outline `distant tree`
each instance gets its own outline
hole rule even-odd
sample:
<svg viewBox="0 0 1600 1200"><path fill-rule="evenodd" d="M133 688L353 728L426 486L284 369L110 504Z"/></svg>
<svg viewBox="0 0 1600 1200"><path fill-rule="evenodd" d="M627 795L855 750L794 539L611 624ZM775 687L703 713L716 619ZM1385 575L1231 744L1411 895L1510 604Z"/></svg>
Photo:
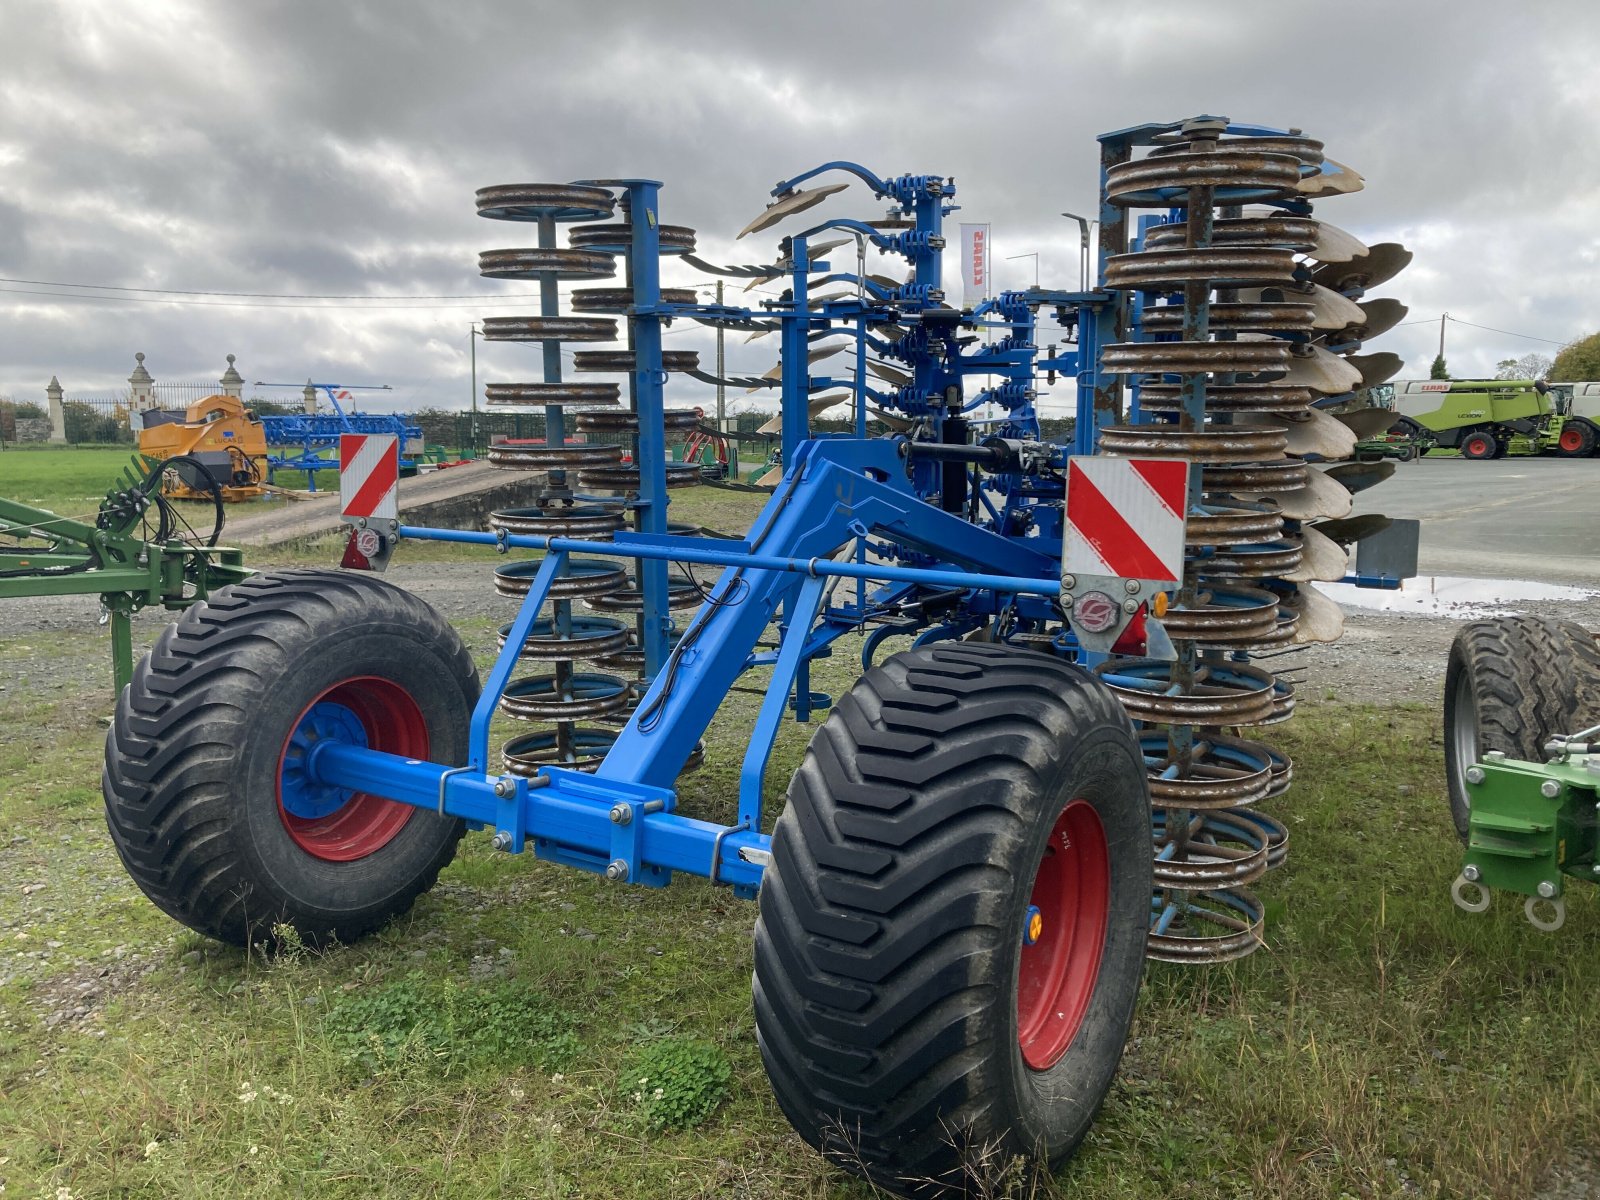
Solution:
<svg viewBox="0 0 1600 1200"><path fill-rule="evenodd" d="M259 397L252 397L244 402L247 410L257 416L268 416L289 415L303 412L303 405L276 401Z"/></svg>
<svg viewBox="0 0 1600 1200"><path fill-rule="evenodd" d="M1430 370L1430 378L1436 380L1450 380L1450 376L1444 356L1440 354L1433 360Z"/></svg>
<svg viewBox="0 0 1600 1200"><path fill-rule="evenodd" d="M44 407L36 402L28 401L14 403L14 415L19 419L42 419L48 415Z"/></svg>
<svg viewBox="0 0 1600 1200"><path fill-rule="evenodd" d="M1547 376L1550 381L1557 382L1600 380L1600 333L1570 343L1557 354Z"/></svg>
<svg viewBox="0 0 1600 1200"><path fill-rule="evenodd" d="M1496 365L1496 372L1494 378L1509 380L1539 380L1545 378L1551 369L1553 360L1549 356L1539 353L1528 353L1519 358L1500 360Z"/></svg>

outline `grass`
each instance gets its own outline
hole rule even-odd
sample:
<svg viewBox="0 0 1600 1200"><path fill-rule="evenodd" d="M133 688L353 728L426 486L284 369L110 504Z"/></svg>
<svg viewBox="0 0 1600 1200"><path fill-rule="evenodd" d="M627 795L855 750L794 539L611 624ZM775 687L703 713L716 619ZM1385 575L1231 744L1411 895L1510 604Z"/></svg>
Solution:
<svg viewBox="0 0 1600 1200"><path fill-rule="evenodd" d="M139 1197L867 1197L871 1192L822 1164L788 1129L764 1081L749 1008L751 906L691 878L662 891L623 888L546 863L494 853L478 834L410 915L357 946L315 953L293 946L272 960L214 945L171 922L131 885L107 840L96 781L111 674L103 635L46 629L0 641L0 703L7 723L0 758L0 1180L10 1196ZM1591 1049L1600 1035L1600 909L1594 889L1573 888L1565 930L1538 935L1505 897L1480 918L1457 912L1447 894L1458 860L1443 790L1439 719L1433 707L1303 703L1295 720L1268 733L1296 759L1295 788L1272 808L1292 830L1289 863L1258 885L1269 904L1269 946L1245 962L1202 970L1152 964L1122 1071L1087 1145L1046 1195L1103 1198L1531 1196L1550 1165L1594 1147L1600 1095ZM684 811L726 821L757 698L736 692L708 738L706 766L683 781ZM733 531L748 523L748 498L698 489L674 498L674 516ZM788 725L773 753L774 795L800 757L810 730ZM854 648L817 666L814 687L836 693L849 686ZM482 663L492 654L494 619L458 623Z"/></svg>
<svg viewBox="0 0 1600 1200"><path fill-rule="evenodd" d="M92 517L109 488L118 482L122 469L132 461L134 448L129 446L101 447L20 446L8 445L0 453L0 496L25 504L46 509L60 516Z"/></svg>

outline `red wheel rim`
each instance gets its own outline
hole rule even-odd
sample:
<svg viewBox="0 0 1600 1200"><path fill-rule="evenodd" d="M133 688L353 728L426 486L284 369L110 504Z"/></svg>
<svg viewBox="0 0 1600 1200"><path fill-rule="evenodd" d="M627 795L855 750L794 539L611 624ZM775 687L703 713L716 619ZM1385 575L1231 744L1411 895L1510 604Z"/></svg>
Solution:
<svg viewBox="0 0 1600 1200"><path fill-rule="evenodd" d="M406 757L426 760L429 750L428 728L419 707L406 689L387 679L367 676L346 679L324 690L307 704L295 721L281 751L277 777L277 802L280 819L295 844L309 855L329 862L348 862L367 857L392 842L415 813L414 806L361 792L341 793L342 801L329 811L311 815L297 814L292 808L305 806L304 788L294 783L305 749L305 729L315 707L321 712L346 710L364 733L366 747ZM291 778L286 788L286 770Z"/></svg>
<svg viewBox="0 0 1600 1200"><path fill-rule="evenodd" d="M1017 986L1018 1040L1024 1062L1033 1070L1046 1070L1058 1063L1079 1032L1097 982L1108 925L1110 902L1110 873L1106 837L1098 814L1086 800L1073 800L1059 814L1036 871L1030 896L1029 922L1037 915L1037 928L1023 929Z"/></svg>
<svg viewBox="0 0 1600 1200"><path fill-rule="evenodd" d="M1480 437L1473 437L1468 440L1465 449L1467 454L1474 457L1488 454L1491 445L1487 439Z"/></svg>
<svg viewBox="0 0 1600 1200"><path fill-rule="evenodd" d="M1558 445L1561 450L1572 452L1580 450L1583 443L1582 434L1577 430L1564 430L1560 436Z"/></svg>

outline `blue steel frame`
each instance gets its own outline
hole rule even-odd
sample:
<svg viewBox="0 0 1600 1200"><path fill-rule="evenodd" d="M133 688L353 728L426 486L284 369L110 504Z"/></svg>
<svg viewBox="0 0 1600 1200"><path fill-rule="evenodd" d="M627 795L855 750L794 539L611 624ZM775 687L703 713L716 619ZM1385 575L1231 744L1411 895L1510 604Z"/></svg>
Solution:
<svg viewBox="0 0 1600 1200"><path fill-rule="evenodd" d="M913 442L969 442L973 413L991 402L1006 411L986 432L1005 439L1039 439L1033 380L1041 370L1075 378L1078 420L1072 445L1051 447L1051 467L1062 468L1069 454L1094 454L1101 428L1124 420L1121 381L1098 367L1100 346L1130 338L1138 326L1120 296L1104 290L1007 292L954 319L942 303L943 218L955 210L953 180L921 174L882 179L857 163L831 162L776 186L778 197L826 170L842 170L862 180L904 219L893 231L852 220L828 220L789 239L790 292L759 310L660 302L658 182L646 180L585 180L628 192L635 398L640 417L640 527L605 543L402 526L402 536L545 553L471 717L469 762L464 768L411 760L353 745L325 741L307 755L311 781L376 794L495 828L495 844L639 884L662 887L676 870L704 876L753 897L770 854L761 798L771 746L787 707L802 721L829 701L810 692L808 665L843 634L878 624L865 640L864 662L890 634L920 631L919 642L959 636L991 618L1018 629L1057 625L1058 649L1092 663L1059 622L1062 483L1058 471L959 474L960 505L946 492L949 466L911 454ZM489 725L536 615L574 552L638 558L645 592L647 693L595 774L548 766L531 779L491 770ZM743 542L667 535L661 326L675 318L748 321L780 321L784 478ZM677 813L673 783L735 680L757 666L773 669L740 773L737 824L720 826ZM809 260L808 239L838 229L909 260L912 275L894 289L848 271L826 277L854 285L857 294L810 309L810 275L830 265ZM669 562L726 568L673 647L665 596ZM856 408L856 436L810 439L806 405L813 391L849 386ZM811 375L812 342L835 333L855 336L855 373L850 380ZM1101 138L1103 171L1180 124L1122 130ZM1039 355L1035 322L1043 308L1075 334L1076 343L1053 357ZM1103 203L1099 271L1127 243L1126 212ZM864 438L869 403L914 423L913 437ZM867 352L875 354L885 378L910 377L899 387L868 383ZM776 652L758 652L758 639L775 619L782 633ZM1003 335L987 347L956 336L977 326ZM965 378L979 375L999 380L966 397ZM835 605L832 590L853 581L849 601ZM911 607L932 590L944 603ZM1236 125L1229 132L1282 132Z"/></svg>
<svg viewBox="0 0 1600 1200"><path fill-rule="evenodd" d="M990 346L963 346L942 305L942 219L952 211L953 181L924 174L882 179L857 164L836 161L777 185L776 196L827 170L846 170L897 206L907 226L885 230L854 220L827 221L790 239L791 292L762 310L660 303L658 182L646 180L584 180L628 191L635 401L640 417L640 528L602 543L402 526L401 536L546 552L471 716L469 761L463 768L411 760L350 744L325 741L310 752L304 769L315 783L362 790L494 828L497 845L648 886L664 886L675 870L705 876L753 896L770 853L762 795L771 747L787 707L802 721L830 701L810 691L808 664L841 636L929 590L954 599L939 610L883 623L866 639L865 662L888 634L921 631L921 641L958 636L998 613L1033 622L1058 621L1061 484L1019 472L971 478L970 502L959 512L929 502L946 484L940 465L912 457L908 438L865 439L869 404L916 420L918 441L967 441L970 414L993 402L1006 411L987 433L1010 439L1038 438L1033 386L1038 369L1075 376L1082 398L1113 382L1094 368L1108 293L1010 292L981 305L963 321L1001 334ZM645 593L647 693L595 775L550 766L531 779L492 770L489 725L541 606L573 553L620 554L640 560ZM784 479L742 543L667 535L661 327L677 317L780 320ZM758 666L773 670L740 773L737 824L723 827L678 814L673 782L739 675ZM810 309L810 274L829 265L808 260L807 239L834 228L909 260L912 274L894 289L850 271L826 277L855 286L856 296ZM667 563L724 566L722 576L668 653ZM841 385L855 395L857 437L810 440L806 401L818 389ZM812 341L833 331L856 336L855 373L850 380L811 375ZM1035 343L1036 312L1043 306L1077 329L1081 347L1043 360ZM901 387L868 384L867 353L911 377ZM756 643L775 618L782 632L776 652L758 653ZM854 582L852 601L831 603L832 588ZM991 384L967 398L967 376L989 376Z"/></svg>

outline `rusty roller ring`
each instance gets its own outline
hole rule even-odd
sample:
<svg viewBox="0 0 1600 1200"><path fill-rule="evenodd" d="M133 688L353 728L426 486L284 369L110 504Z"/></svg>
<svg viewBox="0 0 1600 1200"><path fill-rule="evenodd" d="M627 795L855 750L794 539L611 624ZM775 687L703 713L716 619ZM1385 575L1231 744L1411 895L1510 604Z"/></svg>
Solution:
<svg viewBox="0 0 1600 1200"><path fill-rule="evenodd" d="M1200 570L1208 577L1223 579L1261 579L1277 577L1295 570L1303 560L1303 550L1298 540L1282 539L1255 545L1237 545L1225 547L1199 559Z"/></svg>
<svg viewBox="0 0 1600 1200"><path fill-rule="evenodd" d="M1234 493L1240 491L1255 491L1270 492L1295 490L1306 486L1309 468L1303 460L1296 458L1286 458L1281 460L1239 464L1203 465L1203 487L1206 492Z"/></svg>
<svg viewBox="0 0 1600 1200"><path fill-rule="evenodd" d="M1251 150L1238 142L1217 142L1196 148L1184 147L1109 167L1105 175L1106 201L1121 207L1183 207L1192 188L1215 188L1214 204L1243 204L1284 198L1294 193L1301 177L1301 163L1297 157Z"/></svg>
<svg viewBox="0 0 1600 1200"><path fill-rule="evenodd" d="M1189 840L1182 850L1164 840L1165 822L1155 822L1157 855L1153 864L1155 886L1160 889L1183 891L1206 891L1251 883L1265 874L1269 867L1266 841L1259 828L1224 811L1202 813L1189 822Z"/></svg>
<svg viewBox="0 0 1600 1200"><path fill-rule="evenodd" d="M1253 803L1267 797L1272 783L1273 751L1261 742L1218 736L1198 737L1188 776L1162 777L1172 770L1167 734L1157 730L1140 734L1140 745L1148 773L1152 799L1154 804L1199 810L1224 809Z"/></svg>
<svg viewBox="0 0 1600 1200"><path fill-rule="evenodd" d="M1210 334L1230 332L1309 333L1313 328L1314 310L1312 305L1287 302L1279 303L1249 303L1224 302L1210 304L1208 326ZM1184 309L1180 304L1144 307L1140 317L1141 328L1148 334L1182 334Z"/></svg>
<svg viewBox="0 0 1600 1200"><path fill-rule="evenodd" d="M1280 372L1288 369L1292 357L1289 342L1274 341L1187 341L1122 343L1106 346L1101 353L1101 369L1114 374L1199 374L1217 372L1256 373L1266 371Z"/></svg>
<svg viewBox="0 0 1600 1200"><path fill-rule="evenodd" d="M640 487L640 470L636 467L598 467L580 470L578 474L579 485L586 487L607 488L622 491L638 491ZM699 465L691 464L668 463L665 472L665 487L671 489L698 485L702 481Z"/></svg>
<svg viewBox="0 0 1600 1200"><path fill-rule="evenodd" d="M555 508L521 508L496 511L490 514L488 523L492 531L543 537L607 536L624 526L625 518L623 509L595 505Z"/></svg>
<svg viewBox="0 0 1600 1200"><path fill-rule="evenodd" d="M1282 537L1283 518L1275 511L1223 508L1189 514L1186 528L1186 545L1190 547L1242 545L1257 542L1279 541Z"/></svg>
<svg viewBox="0 0 1600 1200"><path fill-rule="evenodd" d="M601 595L627 585L626 569L619 564L604 560L569 558L565 572L552 582L548 597L552 599L565 599ZM529 591L534 577L542 566L542 560L522 560L501 565L493 572L496 592L506 596L525 596Z"/></svg>
<svg viewBox="0 0 1600 1200"><path fill-rule="evenodd" d="M502 748L502 766L508 773L525 777L536 776L541 767L555 766L590 773L598 769L618 736L617 731L572 727L561 730L525 734L507 741ZM565 734L566 746L561 745Z"/></svg>
<svg viewBox="0 0 1600 1200"><path fill-rule="evenodd" d="M1272 778L1266 799L1278 798L1287 791L1292 781L1293 770L1292 761L1287 755L1273 747L1268 747L1272 762Z"/></svg>
<svg viewBox="0 0 1600 1200"><path fill-rule="evenodd" d="M492 466L510 469L533 470L559 470L580 468L620 460L621 446L594 444L572 444L553 446L542 443L508 441L490 445L486 458Z"/></svg>
<svg viewBox="0 0 1600 1200"><path fill-rule="evenodd" d="M1253 463L1282 456L1286 447L1286 430L1276 427L1243 427L1215 426L1202 431L1182 432L1174 425L1149 424L1134 426L1113 426L1102 429L1100 443L1101 453L1116 456L1156 455L1182 458L1194 463L1209 464Z"/></svg>
<svg viewBox="0 0 1600 1200"><path fill-rule="evenodd" d="M1202 644L1230 650L1260 653L1281 649L1293 643L1299 618L1289 610L1280 608L1275 625L1270 629L1258 636L1247 638L1242 636L1225 640L1201 639Z"/></svg>
<svg viewBox="0 0 1600 1200"><path fill-rule="evenodd" d="M1265 846L1268 870L1276 869L1286 861L1289 833L1285 826L1270 816L1255 810L1242 810L1232 815L1237 819L1249 823L1257 828L1255 836L1260 838Z"/></svg>
<svg viewBox="0 0 1600 1200"><path fill-rule="evenodd" d="M574 354L574 369L581 372L599 372L616 373L633 371L635 363L635 354L631 351L579 351ZM699 358L697 351L667 351L662 353L662 365L664 370L671 372L684 372L698 370Z"/></svg>
<svg viewBox="0 0 1600 1200"><path fill-rule="evenodd" d="M490 219L520 221L554 220L560 222L601 220L612 215L616 197L606 188L573 184L508 184L485 187L477 190L475 200L479 215Z"/></svg>
<svg viewBox="0 0 1600 1200"><path fill-rule="evenodd" d="M574 312L624 313L634 305L634 294L630 288L587 288L574 290L570 296L570 307ZM690 305L697 302L697 294L693 288L661 288L660 293L660 303Z"/></svg>
<svg viewBox="0 0 1600 1200"><path fill-rule="evenodd" d="M1109 288L1164 292L1176 290L1189 283L1203 284L1211 288L1269 286L1293 282L1295 264L1292 251L1268 248L1232 247L1204 247L1192 249L1135 252L1113 255L1106 260L1105 283Z"/></svg>
<svg viewBox="0 0 1600 1200"><path fill-rule="evenodd" d="M1110 687L1133 718L1164 723L1209 726L1262 724L1273 712L1273 675L1259 668L1240 664L1201 664L1195 675L1195 683L1187 694L1166 695L1173 684L1171 663L1153 659L1114 659L1095 667L1095 672Z"/></svg>
<svg viewBox="0 0 1600 1200"><path fill-rule="evenodd" d="M558 341L607 342L616 340L618 330L616 320L600 317L549 316L529 316L525 317L493 317L484 319L482 334L485 340L502 341Z"/></svg>
<svg viewBox="0 0 1600 1200"><path fill-rule="evenodd" d="M1258 723L1262 725L1276 724L1287 720L1293 715L1297 703L1293 684L1281 679L1275 679L1272 695L1272 711L1270 717Z"/></svg>
<svg viewBox="0 0 1600 1200"><path fill-rule="evenodd" d="M644 604L643 592L631 578L626 579L627 586L604 595L590 597L584 604L593 611L609 613L635 613L642 612ZM667 608L676 610L700 607L706 589L695 583L678 576L669 579Z"/></svg>
<svg viewBox="0 0 1600 1200"><path fill-rule="evenodd" d="M1215 644L1270 635L1278 623L1278 597L1265 589L1207 581L1203 581L1197 590L1195 605L1174 604L1161 618L1163 627L1170 636Z"/></svg>
<svg viewBox="0 0 1600 1200"><path fill-rule="evenodd" d="M555 248L508 248L479 252L480 274L487 277L517 279L549 275L562 280L597 279L610 278L616 274L616 262L612 256L596 252Z"/></svg>
<svg viewBox="0 0 1600 1200"><path fill-rule="evenodd" d="M487 403L492 406L557 407L583 405L617 405L620 399L620 386L615 383L579 383L562 381L546 383L490 383L486 385L485 396Z"/></svg>
<svg viewBox="0 0 1600 1200"><path fill-rule="evenodd" d="M499 704L502 711L519 720L568 722L601 717L628 708L634 700L632 684L622 678L607 674L577 672L564 680L555 675L534 676L516 680L506 687Z"/></svg>
<svg viewBox="0 0 1600 1200"><path fill-rule="evenodd" d="M1324 142L1296 133L1250 135L1238 134L1220 138L1210 133L1190 133L1150 150L1152 156L1175 153L1190 149L1203 143L1199 139L1209 140L1211 145L1223 148L1223 153L1237 147L1242 151L1290 155L1308 166L1319 166L1325 161Z"/></svg>
<svg viewBox="0 0 1600 1200"><path fill-rule="evenodd" d="M540 618L534 621L520 654L522 658L569 661L594 658L625 649L631 631L620 622L610 618L575 616L570 620L570 633L563 635L551 618ZM508 623L498 628L497 645L502 649L512 626Z"/></svg>
<svg viewBox="0 0 1600 1200"><path fill-rule="evenodd" d="M1211 244L1219 245L1283 248L1298 253L1309 253L1317 243L1319 222L1312 218L1281 215L1218 219L1213 222ZM1188 230L1182 222L1153 227L1146 233L1142 246L1145 250L1177 249L1187 247Z"/></svg>
<svg viewBox="0 0 1600 1200"><path fill-rule="evenodd" d="M629 411L581 412L577 417L577 430L584 432L598 432L617 433L635 431L639 428L639 414ZM704 419L703 414L697 409L671 409L663 412L663 429L680 431L695 429Z"/></svg>
<svg viewBox="0 0 1600 1200"><path fill-rule="evenodd" d="M1208 382L1206 386L1206 405L1209 412L1286 412L1310 406L1313 397L1310 390L1302 387L1290 387L1275 383L1243 383L1217 384ZM1140 406L1144 412L1172 412L1182 409L1181 386L1173 384L1147 383L1140 386Z"/></svg>
<svg viewBox="0 0 1600 1200"><path fill-rule="evenodd" d="M1249 889L1241 887L1185 894L1178 917L1167 924L1169 908L1163 909L1157 901L1151 931L1147 937L1146 956L1150 960L1174 963L1215 963L1236 960L1247 956L1263 945L1264 909L1259 899Z"/></svg>
<svg viewBox="0 0 1600 1200"><path fill-rule="evenodd" d="M632 228L630 223L608 223L604 224L575 226L569 232L569 244L576 249L594 250L616 254L630 253L632 246ZM695 231L691 228L673 225L660 225L658 229L660 254L692 253L696 247Z"/></svg>

